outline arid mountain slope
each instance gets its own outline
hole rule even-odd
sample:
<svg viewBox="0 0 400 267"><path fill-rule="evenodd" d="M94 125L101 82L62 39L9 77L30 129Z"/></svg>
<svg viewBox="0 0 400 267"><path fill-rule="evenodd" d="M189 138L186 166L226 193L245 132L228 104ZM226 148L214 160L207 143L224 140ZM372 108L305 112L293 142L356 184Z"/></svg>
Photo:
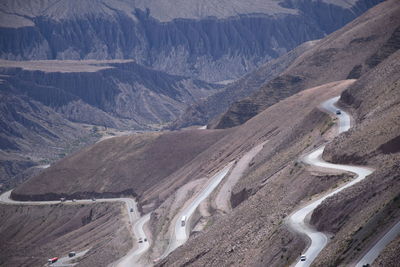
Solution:
<svg viewBox="0 0 400 267"><path fill-rule="evenodd" d="M170 75L141 66L129 60L99 61L94 60L80 61L12 61L0 60L0 132L1 166L0 191L14 185L16 181L20 181L21 175L28 167L39 164L43 165L60 158L82 146L93 143L100 136L97 130L111 127L128 130L154 129L177 118L185 110L188 105L219 90L220 86L183 77ZM83 128L82 123L89 125ZM18 174L20 178L13 177Z"/></svg>
<svg viewBox="0 0 400 267"><path fill-rule="evenodd" d="M188 131L175 132L135 134L131 136L111 138L98 143L60 161L50 167L37 176L20 185L11 195L16 199L33 199L38 200L57 199L61 196L67 196L71 198L86 198L90 196L110 196L129 195L141 198L145 195L146 190L161 182L178 169L192 160L200 153L212 145L230 131L216 130L212 131L186 130ZM166 194L173 189L166 189Z"/></svg>
<svg viewBox="0 0 400 267"><path fill-rule="evenodd" d="M336 265L341 264L348 264L355 261L365 249L369 247L380 235L382 231L387 229L400 219L399 205L400 179L400 125L399 121L400 115L400 51L397 51L369 72L362 76L358 81L342 94L341 104L351 110L356 116L356 126L346 134L338 137L327 148L324 158L333 162L368 165L376 169L374 173L365 181L342 193L338 197L329 199L313 214L311 221L321 230L334 233L335 237L321 255L319 266L323 266L329 262Z"/></svg>
<svg viewBox="0 0 400 267"><path fill-rule="evenodd" d="M239 127L213 147L223 160L221 167L232 159L238 159L242 152L257 144L267 141L261 151L252 162L229 196L233 209L230 213L222 215L214 210L213 201L207 205L214 215L203 216L207 226L204 231L193 235L183 247L179 248L157 266L283 266L289 264L300 254L305 242L288 231L283 222L286 217L302 200L329 188L348 177L336 174L328 175L319 172L309 171L298 162L299 156L306 151L310 151L317 145L322 143L331 134L328 130L332 124L331 117L315 108L323 101L338 94L355 81L349 80L329 84L304 91L277 103ZM161 228L168 207L162 206L155 211L154 231Z"/></svg>
<svg viewBox="0 0 400 267"><path fill-rule="evenodd" d="M281 56L277 59L273 59L264 64L260 67L222 89L222 91L212 95L211 96L192 105L175 121L171 124L170 128L175 129L183 128L192 125L206 125L210 120L223 113L236 101L240 100L250 95L260 88L264 84L276 77L288 67L297 58L309 49L315 46L319 41L309 41L297 47L286 54Z"/></svg>
<svg viewBox="0 0 400 267"><path fill-rule="evenodd" d="M29 61L25 62L5 61L0 61L0 74L3 81L1 85L4 91L18 95L26 95L64 115L67 119L77 122L93 124L110 127L146 128L153 124L162 124L176 119L188 105L196 100L216 92L217 86L179 76L170 75L141 66L131 61L95 61Z"/></svg>
<svg viewBox="0 0 400 267"><path fill-rule="evenodd" d="M56 256L67 256L70 251L80 252L85 250L89 250L79 262L79 266L106 266L124 255L134 245L127 225L125 221L126 211L124 204L97 203L93 204L61 205L41 206L31 205L27 206L5 205L0 205L0 266L44 266L49 258Z"/></svg>
<svg viewBox="0 0 400 267"><path fill-rule="evenodd" d="M217 81L235 79L272 58L276 58L306 41L318 39L344 25L382 0L322 1L303 0L287 1L257 0L245 1L192 1L172 0L164 1L102 0L98 1L58 0L4 0L0 5L0 58L14 60L53 59L135 59L138 63L173 74L187 76L209 81Z"/></svg>
<svg viewBox="0 0 400 267"><path fill-rule="evenodd" d="M273 131L263 149L250 164L249 168L232 192L231 203L234 208L230 214L220 216L217 212L212 215L197 215L207 222L204 232L194 234L185 245L160 262L157 266L175 266L179 265L198 266L284 266L293 263L307 245L301 237L290 232L284 224L287 215L319 194L351 179L349 175L333 173L329 176L317 169L308 167L299 162L301 155L319 145L330 136L329 128L335 123L315 110L308 110L316 105L314 97L332 90L332 85L319 88L318 94L311 94L306 90L273 105L240 126L236 130L231 136L237 135L241 131L255 132L259 130L255 121L264 127L264 131L272 130L276 123L283 127ZM365 58L359 80L351 85L342 95L341 104L352 112L356 119L354 128L338 137L329 145L323 157L327 160L344 164L370 165L376 171L364 181L328 199L312 214L311 221L319 230L333 234L329 243L315 262L315 266L326 266L351 265L389 228L400 219L399 207L399 141L399 80L400 76L397 31L393 30L383 42ZM378 7L390 22L399 18L385 13L398 12L398 6L392 1ZM378 260L381 263L395 262L398 258L393 253L396 240ZM364 21L373 33L382 24L374 25L372 19ZM158 221L164 214L161 209L156 211ZM246 142L252 138L243 136L242 142ZM214 207L212 202L207 204L211 211ZM352 32L347 28L347 33L357 35L357 31ZM332 42L340 41L340 38L332 38ZM329 72L323 75L337 75ZM160 229L157 223L153 229ZM367 66L368 62L375 62Z"/></svg>
<svg viewBox="0 0 400 267"><path fill-rule="evenodd" d="M203 232L193 236L185 245L174 252L165 260L160 262L159 266L187 265L192 266L281 266L289 264L296 260L306 245L302 239L289 231L284 224L285 217L292 212L293 208L309 201L316 194L351 179L346 175L325 175L317 169L306 167L298 161L300 155L323 141L318 135L329 136L328 128L333 124L323 116L319 118L315 112L299 111L291 115L289 110L280 110L280 118L262 123L266 127L273 127L273 122L293 124L286 128L287 136L280 131L276 142L273 135L250 165L249 169L233 190L231 200L233 211L225 216L215 215L207 218L210 224ZM349 107L356 117L356 126L348 132L339 136L329 145L324 156L327 160L344 164L367 164L375 168L375 172L364 181L325 201L312 215L311 222L321 231L331 233L332 237L328 245L317 259L315 266L333 266L354 264L359 257L389 228L400 219L399 206L399 156L400 150L398 146L399 122L399 74L399 52L395 52L385 60L366 73L343 93L341 103ZM256 129L254 123L258 120L266 120L277 109L296 108L309 92L305 91L272 106L238 128L233 135L237 134L241 129L249 131ZM380 263L394 262L399 259L393 253L395 241L379 259ZM297 120L298 124L286 121L286 116ZM333 88L327 86L319 89L321 93ZM303 108L313 106L309 98Z"/></svg>
<svg viewBox="0 0 400 267"><path fill-rule="evenodd" d="M39 171L35 168L30 168L39 165L46 165L52 161L62 157L67 153L75 150L94 141L96 137L94 134L79 125L72 123L49 107L24 95L17 95L9 91L10 87L7 81L2 80L0 86L0 185L0 192L14 187L16 183L29 177L29 173Z"/></svg>
<svg viewBox="0 0 400 267"><path fill-rule="evenodd" d="M152 218L152 227L156 244L166 244L156 241L165 235L153 229L163 229L162 225L168 225L172 218L167 213L173 208L171 199L176 199L175 191L189 182L211 175L229 162L237 159L256 144L269 140L251 168L253 175L248 175L238 184L233 193L232 204L235 208L233 212L219 221L218 216L212 219L211 228L197 239L189 240L189 244L175 253L185 253L185 257L181 257L174 253L168 260L168 265L180 264L183 259L193 260L193 256L207 247L208 234L218 231L215 242L222 242L203 257L199 264L207 264L212 259L218 258L218 263L225 263L242 258L243 264L261 261L262 251L254 251L244 259L242 252L252 246L252 242L246 242L236 248L234 255L226 252L232 244L236 244L246 236L263 236L259 248L270 246L277 239L265 237L276 230L293 239L278 223L301 199L334 185L342 176L311 175L306 171L294 166L300 152L312 148L314 143L320 143L330 124L330 117L314 108L323 100L338 94L353 81L344 81L330 84L303 92L279 103L240 127L229 130L195 130L164 133L143 134L106 140L86 149L55 164L40 175L19 186L13 193L13 197L20 199L29 198L33 199L56 198L64 194L70 197L120 195L124 189L126 194L137 194L145 212L157 208ZM276 260L281 263L294 258L301 248L302 241L298 239L290 244L283 260ZM290 200L283 198L276 199L275 191L283 196L285 192L302 186ZM273 175L280 171L287 173L294 172L297 182L293 183L292 175L280 182L280 176ZM268 223L262 220L254 220L257 214L265 214L258 218L269 215ZM226 225L226 233L219 230L221 224ZM272 177L271 186L265 186L268 182L268 177ZM320 181L318 187L310 185L316 181ZM262 197L269 201L260 201ZM257 194L258 198L250 197ZM253 232L257 229L262 232Z"/></svg>
<svg viewBox="0 0 400 267"><path fill-rule="evenodd" d="M357 78L399 48L397 42L400 26L400 7L397 0L389 0L373 8L346 26L323 39L314 47L299 57L279 76L262 87L253 95L233 104L224 115L211 125L212 128L226 128L241 124L276 102L301 90L329 82L349 78Z"/></svg>

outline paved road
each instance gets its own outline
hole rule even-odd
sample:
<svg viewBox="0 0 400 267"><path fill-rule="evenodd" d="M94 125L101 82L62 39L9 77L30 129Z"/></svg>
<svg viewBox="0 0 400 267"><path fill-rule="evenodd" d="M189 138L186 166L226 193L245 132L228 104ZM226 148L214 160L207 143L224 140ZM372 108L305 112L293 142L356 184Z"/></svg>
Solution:
<svg viewBox="0 0 400 267"><path fill-rule="evenodd" d="M311 264L326 245L328 241L328 237L323 233L316 231L313 227L308 224L307 219L310 214L327 198L359 182L374 171L369 168L335 164L325 162L322 158L322 153L326 146L323 146L307 155L302 159L305 163L316 166L355 173L358 176L353 180L347 183L328 194L312 202L291 215L288 222L289 226L296 231L307 236L311 240L311 244L304 254L307 258L306 261L298 261L295 266L297 267L304 266L310 266ZM339 130L337 131L340 133L347 131L350 127L350 116L345 112L341 110L341 114L337 116L336 114L336 110L340 110L334 105L340 97L335 97L323 103L322 108L331 113L335 114L339 119L338 125Z"/></svg>
<svg viewBox="0 0 400 267"><path fill-rule="evenodd" d="M136 201L131 198L109 198L107 199L96 199L96 202L124 202L126 205L127 212L130 222L132 226L132 232L135 234L134 239L139 239L140 237L148 239L143 229L144 224L150 219L150 213L140 218L140 214L138 210ZM94 201L90 199L82 200L75 200L77 201L68 200L64 202L56 201L17 201L10 199L12 189L0 195L0 203L8 204L23 205L45 205L58 204L62 203L67 205L81 203L79 204L84 204L93 203ZM144 243L139 243L138 248L132 250L122 259L114 265L120 267L137 265L140 257L149 247L149 243L148 241ZM54 255L49 255L50 258Z"/></svg>
<svg viewBox="0 0 400 267"><path fill-rule="evenodd" d="M167 249L161 257L164 258L174 250L185 243L189 237L190 229L190 225L188 222L195 211L202 201L206 199L211 193L220 183L225 176L226 176L233 164L234 163L230 163L211 178L209 183L206 186L193 200L193 201L178 214L178 218L176 221L173 235L167 248ZM181 220L184 215L186 217L186 223L182 227Z"/></svg>
<svg viewBox="0 0 400 267"><path fill-rule="evenodd" d="M134 249L133 249L124 257L117 262L114 266L123 267L140 266L144 266L144 265L140 263L140 258L150 247L150 243L147 236L146 235L144 230L144 226L150 219L151 213L149 213L137 220L133 227L133 230L135 235L138 239L142 238L143 242L142 243L138 243L138 247ZM148 241L143 241L146 239Z"/></svg>
<svg viewBox="0 0 400 267"><path fill-rule="evenodd" d="M399 236L400 232L400 221L399 221L368 251L356 265L356 267L361 267L364 265L369 264L371 265L379 255L386 246L398 236Z"/></svg>

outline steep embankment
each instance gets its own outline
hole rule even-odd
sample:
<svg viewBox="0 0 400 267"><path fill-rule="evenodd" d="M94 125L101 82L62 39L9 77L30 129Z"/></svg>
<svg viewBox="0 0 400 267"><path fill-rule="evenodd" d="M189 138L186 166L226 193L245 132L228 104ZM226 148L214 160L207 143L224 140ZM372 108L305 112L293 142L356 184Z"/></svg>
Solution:
<svg viewBox="0 0 400 267"><path fill-rule="evenodd" d="M13 60L42 59L134 59L139 63L174 74L189 76L209 81L219 81L237 78L268 60L279 56L306 41L320 38L344 25L381 1L377 0L327 1L264 1L252 0L245 3L241 1L222 1L209 0L200 2L175 0L165 1L129 1L125 0L77 1L36 0L22 1L6 0L0 6L0 57Z"/></svg>
<svg viewBox="0 0 400 267"><path fill-rule="evenodd" d="M203 151L230 132L218 130L212 131L188 130L179 132L153 133L136 134L131 136L117 137L102 141L56 163L37 176L27 181L12 192L12 197L16 199L27 200L27 199L40 200L57 199L61 196L67 196L75 198L86 198L90 196L108 196L131 195L141 198L147 196L145 192L165 179L174 172L192 160ZM166 195L174 189L170 188L163 191Z"/></svg>
<svg viewBox="0 0 400 267"><path fill-rule="evenodd" d="M312 216L311 222L315 224L319 230L331 232L335 235L328 247L323 251L319 260L319 265L323 266L328 262L339 264L345 264L354 263L380 236L387 229L400 219L399 207L400 177L400 151L399 140L400 126L399 122L400 112L399 86L400 76L400 52L397 51L361 78L352 86L342 94L341 104L351 110L356 116L356 126L345 135L338 137L327 148L323 158L338 163L372 165L377 170L365 181L347 190L335 198L328 199Z"/></svg>
<svg viewBox="0 0 400 267"><path fill-rule="evenodd" d="M393 52L398 45L396 41L400 25L400 7L396 0L389 0L373 8L341 29L321 40L317 45L299 57L279 76L262 87L251 96L233 104L224 115L212 124L212 128L226 128L241 124L276 102L301 90L332 81L350 78L358 78L379 63L384 57Z"/></svg>
<svg viewBox="0 0 400 267"><path fill-rule="evenodd" d="M0 205L0 213L2 220L0 227L0 266L43 266L49 257L60 256L65 256L71 251L78 252L90 249L80 261L79 266L106 266L124 255L132 247L133 243L124 218L126 210L124 204L99 203L86 205L66 205L58 204L49 206L27 205L20 206L10 205Z"/></svg>

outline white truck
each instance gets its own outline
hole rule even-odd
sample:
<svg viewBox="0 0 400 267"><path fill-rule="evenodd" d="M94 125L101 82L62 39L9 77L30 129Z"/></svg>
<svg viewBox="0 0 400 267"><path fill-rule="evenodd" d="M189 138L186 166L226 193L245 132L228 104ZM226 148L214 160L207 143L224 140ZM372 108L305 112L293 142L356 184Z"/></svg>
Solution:
<svg viewBox="0 0 400 267"><path fill-rule="evenodd" d="M181 225L182 227L185 226L186 222L186 216L184 216L186 215L182 216L181 221Z"/></svg>

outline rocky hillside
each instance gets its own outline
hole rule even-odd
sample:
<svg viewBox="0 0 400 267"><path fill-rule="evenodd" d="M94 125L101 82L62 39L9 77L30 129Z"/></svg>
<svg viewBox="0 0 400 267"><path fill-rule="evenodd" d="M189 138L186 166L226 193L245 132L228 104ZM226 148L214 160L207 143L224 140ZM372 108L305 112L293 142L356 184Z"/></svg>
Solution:
<svg viewBox="0 0 400 267"><path fill-rule="evenodd" d="M374 69L364 75L354 84L350 88L343 92L340 103L351 110L356 117L356 125L350 132L337 138L328 147L323 157L330 161L349 164L368 165L375 168L375 172L365 181L345 191L335 198L327 199L314 213L311 220L320 230L334 233L335 237L320 257L320 262L318 266L323 266L329 262L337 265L342 264L346 265L355 261L362 251L369 246L379 237L379 230L387 229L400 219L399 207L400 203L400 126L399 122L400 114L399 96L400 88L400 51L397 51L377 65ZM385 259L381 258L380 261L384 263Z"/></svg>
<svg viewBox="0 0 400 267"><path fill-rule="evenodd" d="M358 78L376 65L386 57L398 49L398 38L400 23L400 7L396 1L386 1L334 33L321 40L317 45L299 57L279 76L261 87L258 91L251 96L233 104L224 115L211 125L212 128L226 128L241 124L271 105L288 96L307 88L323 84L327 82L349 78Z"/></svg>
<svg viewBox="0 0 400 267"><path fill-rule="evenodd" d="M186 110L180 117L169 126L168 128L177 129L193 125L205 125L212 119L225 112L234 102L242 99L250 95L259 89L264 84L275 78L280 74L297 58L309 49L315 46L319 41L309 41L299 46L288 53L276 59L272 59L255 70L247 74L238 80L224 87L222 91L215 94L190 106Z"/></svg>
<svg viewBox="0 0 400 267"><path fill-rule="evenodd" d="M314 105L311 99L321 96L323 92L334 91L334 87L330 84L315 88L314 94L309 90L304 91L273 105L244 124L238 127L231 137L245 130L254 134L262 125L270 134L262 150L250 163L248 169L234 188L230 199L233 210L227 214L217 212L201 212L206 207L211 211L216 207L212 199L201 208L195 224L206 221L206 226L202 232L193 231L192 236L187 243L160 262L157 266L174 266L178 265L201 266L284 266L292 264L307 246L306 242L289 230L285 224L288 215L296 208L307 203L321 192L334 188L352 178L347 175L333 172L327 174L325 170L309 167L298 161L300 157L326 140L331 134L329 128L335 123L316 110L310 110ZM337 137L328 146L323 158L329 161L345 164L367 165L375 169L374 173L361 182L324 201L311 216L311 223L319 230L330 234L329 243L323 250L313 265L318 266L351 266L391 227L400 220L399 203L399 161L399 102L400 54L397 50L348 87L342 94L340 103L351 111L356 118L355 126L348 132ZM399 239L395 239L379 257L377 266L390 266L399 259L395 252ZM158 221L167 213L160 209L156 211ZM154 229L161 229L160 224L154 220Z"/></svg>
<svg viewBox="0 0 400 267"><path fill-rule="evenodd" d="M147 68L130 61L126 62L104 61L32 61L28 62L0 61L0 73L2 80L2 92L17 95L24 95L51 108L69 120L75 122L86 123L109 127L134 129L149 128L153 125L159 125L176 119L190 103L214 93L218 90L217 86L179 76L174 76Z"/></svg>
<svg viewBox="0 0 400 267"><path fill-rule="evenodd" d="M140 199L152 195L154 199L157 194L150 190L153 186L158 185L183 166L193 160L201 153L227 134L229 131L214 130L214 131L189 130L180 132L164 133L146 133L123 137L117 137L100 142L56 163L37 176L20 185L12 194L13 198L26 200L30 199L37 200L59 199L62 195L71 198L88 198L93 196L100 197L114 197L122 195L129 196L134 196ZM170 188L163 193L174 190Z"/></svg>
<svg viewBox="0 0 400 267"><path fill-rule="evenodd" d="M324 159L349 164L369 164L377 170L364 181L336 196L328 199L312 215L311 222L319 229L332 234L329 243L315 263L319 266L326 266L352 263L389 227L400 218L399 209L398 157L399 77L399 51L381 57L380 63L361 73L358 81L353 79L333 82L302 91L273 105L238 127L221 130L196 130L151 134L107 140L62 161L48 169L49 175L40 175L16 189L14 197L41 195L43 184L60 192L76 191L76 181L68 181L80 176L80 187L97 188L101 185L111 187L125 179L122 172L107 173L107 169L129 170L129 166L145 162L142 173L152 173L156 178L140 198L144 212L153 211L150 227L154 242L148 258L153 259L160 256L169 244L165 241L170 235L169 229L175 220L177 210L201 188L210 176L230 162L236 164L238 159L256 145L263 144L261 150L246 167L244 174L225 198L229 200L232 209L225 211L218 210L215 200L220 191L220 186L197 212L193 221L193 232L187 243L159 262L157 266L283 266L292 264L307 246L306 240L289 230L285 221L292 212L318 195L352 179L351 175L314 168L299 162L301 156L331 139L335 130L335 120L316 107L325 100L342 93L341 104L347 106L356 119L356 126L348 132L339 136L328 147ZM383 262L393 262L393 243L379 260ZM173 166L167 178L157 173L154 166ZM69 172L68 179L63 179L63 186L58 188L60 182L54 178ZM196 155L186 156L196 144L201 145ZM167 155L167 159L154 157L154 149L160 156ZM142 183L133 186L140 189ZM155 158L151 165L149 158ZM112 181L107 178L114 174ZM142 151L137 144L144 146Z"/></svg>
<svg viewBox="0 0 400 267"><path fill-rule="evenodd" d="M130 61L13 61L0 60L0 147L1 151L0 184L0 191L7 189L29 176L25 171L35 165L45 165L85 145L92 143L101 136L99 132L104 129L113 128L129 130L157 129L166 123L175 120L192 103L219 91L221 86L210 84L197 80L171 75L144 67Z"/></svg>
<svg viewBox="0 0 400 267"><path fill-rule="evenodd" d="M133 243L128 226L124 220L126 207L122 204L100 203L96 204L89 204L65 205L59 204L48 206L26 205L0 205L0 213L2 220L0 227L0 266L44 266L47 259L58 255L66 258L70 251L79 252L89 250L81 260L79 266L105 266L123 256L131 247ZM97 229L102 229L101 233Z"/></svg>
<svg viewBox="0 0 400 267"><path fill-rule="evenodd" d="M218 81L238 78L250 70L272 58L276 58L306 41L320 38L344 25L382 0L325 1L297 0L261 1L257 0L245 1L218 1L212 0L200 1L161 0L147 1L119 0L84 1L28 0L5 0L0 5L0 58L14 60L41 59L133 59L137 62L168 73L193 77L208 81Z"/></svg>
<svg viewBox="0 0 400 267"><path fill-rule="evenodd" d="M91 132L77 124L72 123L49 107L24 95L16 95L9 90L13 87L7 81L2 80L0 86L0 162L0 192L14 187L19 182L29 177L32 172L35 173L41 169L33 168L38 165L45 165L56 159L62 158L69 151L73 151L95 140L95 136Z"/></svg>

